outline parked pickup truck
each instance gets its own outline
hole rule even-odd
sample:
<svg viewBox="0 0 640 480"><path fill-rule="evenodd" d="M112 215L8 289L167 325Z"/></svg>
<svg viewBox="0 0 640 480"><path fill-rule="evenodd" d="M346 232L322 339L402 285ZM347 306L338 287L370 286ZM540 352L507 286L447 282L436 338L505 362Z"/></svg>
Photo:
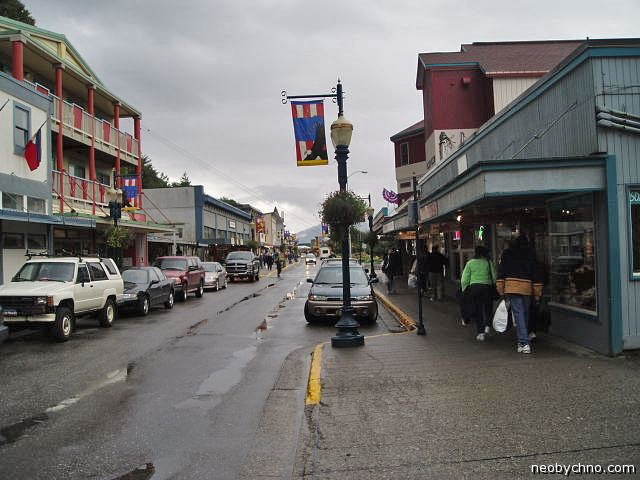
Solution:
<svg viewBox="0 0 640 480"><path fill-rule="evenodd" d="M88 315L96 315L101 327L111 327L117 316L117 301L123 292L123 281L116 265L111 259L80 257L45 257L28 260L15 275L10 282L0 287L0 304L5 324L10 327L17 326L42 326L48 328L57 341L67 341L75 328L75 321L77 317Z"/></svg>
<svg viewBox="0 0 640 480"><path fill-rule="evenodd" d="M225 261L225 266L227 273L227 277L232 281L243 278L253 282L259 280L260 262L257 256L252 251L235 251L228 254Z"/></svg>
<svg viewBox="0 0 640 480"><path fill-rule="evenodd" d="M166 277L174 281L174 289L176 297L181 301L187 301L189 293L194 292L196 297L200 299L203 295L205 280L205 272L202 263L198 257L190 256L165 256L163 257L158 257L154 263L155 267L160 268Z"/></svg>

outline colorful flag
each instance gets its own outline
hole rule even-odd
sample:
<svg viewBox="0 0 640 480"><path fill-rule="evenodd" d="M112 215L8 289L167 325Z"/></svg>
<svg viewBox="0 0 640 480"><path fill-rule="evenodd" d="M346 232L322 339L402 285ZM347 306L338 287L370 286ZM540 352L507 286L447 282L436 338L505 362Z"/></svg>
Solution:
<svg viewBox="0 0 640 480"><path fill-rule="evenodd" d="M41 128L37 132L27 143L24 150L24 156L29 168L32 171L36 170L39 166L41 162L42 153L41 144Z"/></svg>
<svg viewBox="0 0 640 480"><path fill-rule="evenodd" d="M125 198L129 200L130 199L135 198L138 194L138 176L122 176L123 184L122 189L125 195Z"/></svg>
<svg viewBox="0 0 640 480"><path fill-rule="evenodd" d="M296 146L297 166L304 166L327 165L328 161L325 132L324 119L324 109L322 100L316 100L312 101L292 101L291 104Z"/></svg>
<svg viewBox="0 0 640 480"><path fill-rule="evenodd" d="M399 199L398 195L394 192L386 189L387 188L384 188L382 194L383 192L383 197L387 202L397 204L399 203Z"/></svg>

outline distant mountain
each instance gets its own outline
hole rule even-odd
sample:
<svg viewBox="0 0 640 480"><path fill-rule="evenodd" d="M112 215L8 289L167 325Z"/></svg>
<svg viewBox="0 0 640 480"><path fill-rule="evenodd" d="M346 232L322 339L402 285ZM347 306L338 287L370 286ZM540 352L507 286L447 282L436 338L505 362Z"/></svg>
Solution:
<svg viewBox="0 0 640 480"><path fill-rule="evenodd" d="M310 228L297 232L297 239L299 244L309 244L314 237L321 235L321 225L319 224ZM356 228L364 232L368 231L368 224L365 222L354 225Z"/></svg>
<svg viewBox="0 0 640 480"><path fill-rule="evenodd" d="M309 244L311 240L317 236L321 235L322 226L319 223L318 225L308 228L297 233L297 239L299 244Z"/></svg>

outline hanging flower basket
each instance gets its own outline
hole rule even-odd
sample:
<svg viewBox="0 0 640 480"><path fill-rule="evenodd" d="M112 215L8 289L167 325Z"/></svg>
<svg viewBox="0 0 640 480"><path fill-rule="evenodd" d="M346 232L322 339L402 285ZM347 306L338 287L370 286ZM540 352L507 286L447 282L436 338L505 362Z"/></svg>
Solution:
<svg viewBox="0 0 640 480"><path fill-rule="evenodd" d="M367 204L359 197L352 192L348 191L336 191L328 196L321 205L319 214L322 222L334 227L339 226L345 226L357 224L364 220L367 208Z"/></svg>

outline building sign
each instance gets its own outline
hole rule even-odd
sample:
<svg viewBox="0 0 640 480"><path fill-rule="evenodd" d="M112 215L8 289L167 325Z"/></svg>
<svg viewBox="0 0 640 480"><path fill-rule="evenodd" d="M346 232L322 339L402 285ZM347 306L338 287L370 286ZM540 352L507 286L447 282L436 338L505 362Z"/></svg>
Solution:
<svg viewBox="0 0 640 480"><path fill-rule="evenodd" d="M234 229L236 228L236 222L233 220L229 220L228 222L229 228Z"/></svg>
<svg viewBox="0 0 640 480"><path fill-rule="evenodd" d="M406 231L402 232L398 232L398 239L401 240L415 240L416 236L415 231Z"/></svg>
<svg viewBox="0 0 640 480"><path fill-rule="evenodd" d="M392 221L385 223L382 228L383 233L388 233L393 231L394 229L394 222Z"/></svg>
<svg viewBox="0 0 640 480"><path fill-rule="evenodd" d="M436 217L438 213L437 201L433 201L421 207L420 212L420 220L422 221L430 219Z"/></svg>
<svg viewBox="0 0 640 480"><path fill-rule="evenodd" d="M328 159L326 143L324 120L324 108L322 100L316 100L312 101L292 101L291 104L296 148L297 166L303 166L328 165Z"/></svg>
<svg viewBox="0 0 640 480"><path fill-rule="evenodd" d="M629 203L632 204L640 204L640 191L630 191L629 194Z"/></svg>
<svg viewBox="0 0 640 480"><path fill-rule="evenodd" d="M256 232L259 233L264 233L265 231L265 225L264 218L262 217L257 217L255 223L256 221Z"/></svg>

